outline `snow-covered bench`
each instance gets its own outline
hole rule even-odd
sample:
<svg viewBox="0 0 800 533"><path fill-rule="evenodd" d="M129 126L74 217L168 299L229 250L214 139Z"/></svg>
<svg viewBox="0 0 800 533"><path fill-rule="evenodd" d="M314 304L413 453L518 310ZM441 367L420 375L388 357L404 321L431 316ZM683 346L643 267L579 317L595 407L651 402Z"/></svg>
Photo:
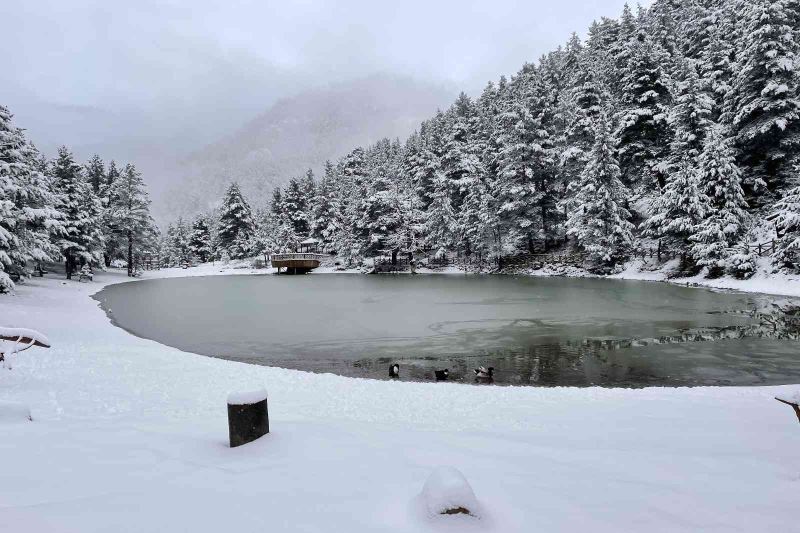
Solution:
<svg viewBox="0 0 800 533"><path fill-rule="evenodd" d="M50 348L50 343L46 336L39 332L31 329L23 328L0 327L0 361L5 361L5 356L18 353L34 346L46 348ZM10 342L10 348L6 347Z"/></svg>

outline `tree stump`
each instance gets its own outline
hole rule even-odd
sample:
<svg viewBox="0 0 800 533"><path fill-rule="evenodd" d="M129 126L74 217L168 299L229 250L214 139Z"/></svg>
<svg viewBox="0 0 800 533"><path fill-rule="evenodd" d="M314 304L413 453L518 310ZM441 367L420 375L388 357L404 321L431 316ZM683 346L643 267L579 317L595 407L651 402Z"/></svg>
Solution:
<svg viewBox="0 0 800 533"><path fill-rule="evenodd" d="M227 400L230 448L237 447L255 440L270 432L268 415L267 394L265 390L251 392L230 394Z"/></svg>

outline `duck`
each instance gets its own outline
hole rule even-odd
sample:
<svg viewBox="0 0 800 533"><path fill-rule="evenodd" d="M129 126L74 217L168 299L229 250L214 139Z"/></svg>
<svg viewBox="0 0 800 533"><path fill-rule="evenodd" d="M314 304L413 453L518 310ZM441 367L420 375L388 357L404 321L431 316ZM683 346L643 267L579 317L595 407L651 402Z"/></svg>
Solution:
<svg viewBox="0 0 800 533"><path fill-rule="evenodd" d="M442 370L435 370L435 377L436 381L444 381L448 379L449 375L449 369L446 369Z"/></svg>
<svg viewBox="0 0 800 533"><path fill-rule="evenodd" d="M492 380L493 376L494 368L492 367L487 367L481 366L474 370L476 377L476 379L481 380Z"/></svg>
<svg viewBox="0 0 800 533"><path fill-rule="evenodd" d="M389 367L389 377L392 378L399 378L399 365L400 364L394 363Z"/></svg>

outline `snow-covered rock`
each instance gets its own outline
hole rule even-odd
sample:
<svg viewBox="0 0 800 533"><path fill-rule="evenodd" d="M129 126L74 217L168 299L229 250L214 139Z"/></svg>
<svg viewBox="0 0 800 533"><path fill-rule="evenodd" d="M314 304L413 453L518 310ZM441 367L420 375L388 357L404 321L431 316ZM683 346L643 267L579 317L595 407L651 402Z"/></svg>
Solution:
<svg viewBox="0 0 800 533"><path fill-rule="evenodd" d="M479 516L479 504L472 488L462 473L454 467L438 467L429 476L422 490L421 497L428 515L433 516L447 514L467 514L473 516Z"/></svg>

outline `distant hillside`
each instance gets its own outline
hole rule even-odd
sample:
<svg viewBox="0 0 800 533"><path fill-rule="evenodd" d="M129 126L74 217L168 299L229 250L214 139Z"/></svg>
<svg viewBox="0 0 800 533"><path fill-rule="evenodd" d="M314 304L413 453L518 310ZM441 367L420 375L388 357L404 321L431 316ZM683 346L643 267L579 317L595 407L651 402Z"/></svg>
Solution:
<svg viewBox="0 0 800 533"><path fill-rule="evenodd" d="M441 87L422 84L409 79L387 76L375 76L312 91L279 101L268 110L231 135L194 153L181 164L178 171L182 177L174 188L155 209L169 214L164 218L173 218L181 214L193 214L208 207L220 199L224 189L231 180L239 181L246 195L255 203L266 201L274 184L282 184L293 176L300 175L310 168L318 172L327 159L335 159L357 146L371 143L383 137L404 138L437 109L449 105L454 93Z"/></svg>

